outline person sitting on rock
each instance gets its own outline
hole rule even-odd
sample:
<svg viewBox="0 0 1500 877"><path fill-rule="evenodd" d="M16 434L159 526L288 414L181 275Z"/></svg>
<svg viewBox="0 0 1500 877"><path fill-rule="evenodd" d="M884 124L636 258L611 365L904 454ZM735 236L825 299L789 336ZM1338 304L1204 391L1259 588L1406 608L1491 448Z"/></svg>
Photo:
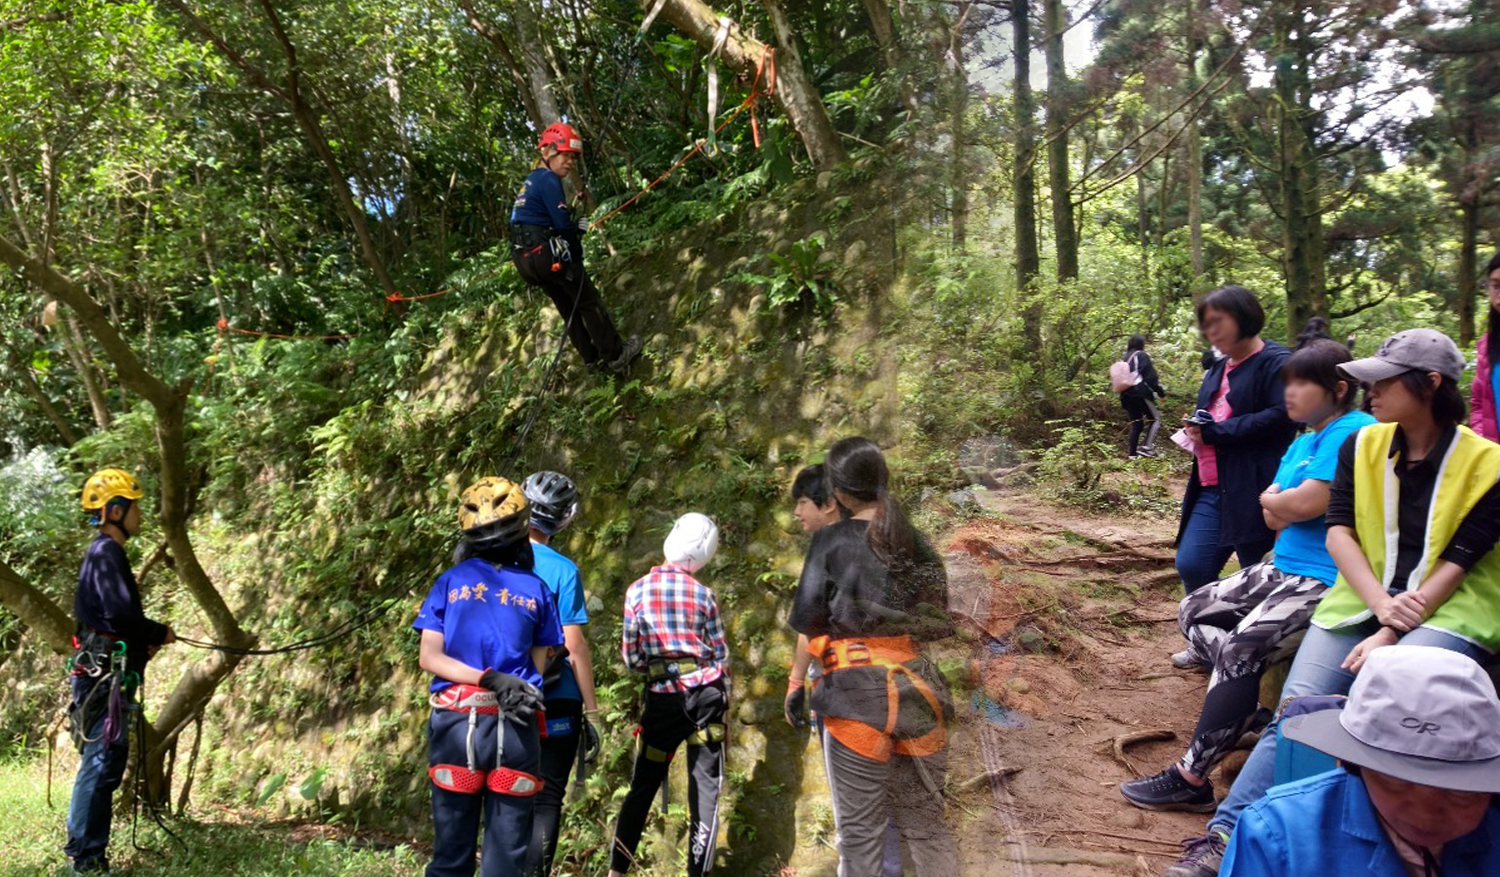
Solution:
<svg viewBox="0 0 1500 877"><path fill-rule="evenodd" d="M1282 735L1340 759L1341 768L1277 787L1244 812L1228 846L1221 871L1227 877L1286 877L1292 875L1368 874L1372 877L1470 877L1500 874L1500 810L1493 805L1500 788L1500 702L1488 674L1471 658L1439 647L1396 645L1372 650L1351 689L1346 706L1289 718L1282 724Z"/></svg>
<svg viewBox="0 0 1500 877"><path fill-rule="evenodd" d="M1319 602L1282 688L1282 697L1346 694L1371 650L1394 644L1436 646L1483 661L1500 649L1500 553L1493 550L1500 536L1500 447L1462 426L1466 408L1456 384L1466 364L1453 340L1434 329L1412 329L1386 339L1373 356L1340 365L1343 378L1367 384L1371 410L1378 422L1350 435L1342 445L1327 507L1327 549L1338 567L1338 579ZM1277 726L1274 722L1263 734L1201 837L1187 840L1183 857L1164 872L1165 877L1210 877L1218 873L1225 846L1246 807L1261 799L1274 781Z"/></svg>
<svg viewBox="0 0 1500 877"><path fill-rule="evenodd" d="M1273 483L1260 498L1266 523L1279 533L1273 556L1191 593L1179 605L1179 623L1190 647L1172 658L1181 669L1206 664L1213 668L1210 684L1192 741L1182 759L1158 774L1122 783L1119 790L1128 801L1147 810L1213 811L1216 799L1207 774L1233 750L1242 735L1270 717L1257 709L1261 676L1267 667L1290 658L1302 640L1317 602L1337 578L1337 567L1327 551L1325 513L1340 449L1347 437L1375 421L1368 413L1350 410L1358 396L1358 384L1339 375L1338 366L1353 359L1345 347L1331 340L1313 340L1293 352L1284 369L1286 409L1292 420L1312 427L1289 446Z"/></svg>
<svg viewBox="0 0 1500 877"><path fill-rule="evenodd" d="M642 350L642 340L635 334L622 341L584 265L582 235L587 228L587 220L574 220L562 183L573 171L576 156L582 153L582 137L567 122L556 122L544 129L538 147L542 155L538 166L527 178L516 197L511 216L511 258L524 281L542 290L551 299L566 322L569 339L587 366L606 367L617 373L623 373Z"/></svg>

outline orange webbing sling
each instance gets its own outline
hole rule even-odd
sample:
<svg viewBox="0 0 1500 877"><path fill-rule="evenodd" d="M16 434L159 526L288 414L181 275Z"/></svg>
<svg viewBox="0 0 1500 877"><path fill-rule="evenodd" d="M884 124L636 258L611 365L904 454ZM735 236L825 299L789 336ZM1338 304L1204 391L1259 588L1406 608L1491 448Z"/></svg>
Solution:
<svg viewBox="0 0 1500 877"><path fill-rule="evenodd" d="M839 742L866 757L882 762L888 760L892 753L917 757L931 755L941 751L946 745L945 711L941 700L931 684L911 666L924 659L910 636L833 639L823 636L810 639L809 652L820 657L825 676L813 682L814 687L824 684L830 674L861 667L874 667L885 669L886 707L883 726L876 726L873 721L821 714L825 725ZM900 705L899 677L905 677L926 702L935 717L934 728L915 737L896 737Z"/></svg>

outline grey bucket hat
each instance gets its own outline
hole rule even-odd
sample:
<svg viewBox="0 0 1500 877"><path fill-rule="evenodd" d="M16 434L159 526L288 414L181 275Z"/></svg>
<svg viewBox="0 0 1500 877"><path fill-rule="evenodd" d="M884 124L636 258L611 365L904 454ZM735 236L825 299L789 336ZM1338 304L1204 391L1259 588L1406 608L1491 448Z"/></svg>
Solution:
<svg viewBox="0 0 1500 877"><path fill-rule="evenodd" d="M1420 328L1400 332L1386 339L1374 355L1339 365L1338 370L1347 377L1368 384L1372 384L1411 370L1434 372L1457 382L1467 364L1455 343L1445 334L1434 329Z"/></svg>
<svg viewBox="0 0 1500 877"><path fill-rule="evenodd" d="M1500 793L1500 703L1493 684L1478 663L1464 655L1437 647L1396 645L1373 650L1354 683L1344 710L1327 710L1286 719L1278 733L1347 762L1404 780L1445 790Z"/></svg>

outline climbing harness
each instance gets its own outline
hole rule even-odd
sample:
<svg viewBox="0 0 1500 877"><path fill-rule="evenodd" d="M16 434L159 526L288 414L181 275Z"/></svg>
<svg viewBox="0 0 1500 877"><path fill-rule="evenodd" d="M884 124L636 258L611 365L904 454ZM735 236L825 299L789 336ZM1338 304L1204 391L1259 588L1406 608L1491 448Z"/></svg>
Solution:
<svg viewBox="0 0 1500 877"><path fill-rule="evenodd" d="M479 686L459 684L450 686L430 696L429 703L433 709L468 713L468 725L466 740L466 765L439 763L428 768L428 775L433 783L443 789L463 794L477 794L484 790L515 797L533 797L543 789L544 779L503 765L505 724L517 719L502 709L495 693ZM493 715L497 717L497 745L495 767L488 771L479 769L476 751L475 737L479 715ZM544 711L539 709L535 715L540 734L545 737L549 733Z"/></svg>
<svg viewBox="0 0 1500 877"><path fill-rule="evenodd" d="M834 639L825 636L812 639L808 647L821 663L823 675L813 682L814 697L824 702L814 707L838 741L868 758L884 762L893 753L911 756L927 756L942 750L946 744L946 726L953 709L940 678L909 636ZM863 692L883 683L886 698L852 697L840 689L845 677L839 674L860 674L858 689ZM918 698L920 718L914 719L902 706L913 703Z"/></svg>

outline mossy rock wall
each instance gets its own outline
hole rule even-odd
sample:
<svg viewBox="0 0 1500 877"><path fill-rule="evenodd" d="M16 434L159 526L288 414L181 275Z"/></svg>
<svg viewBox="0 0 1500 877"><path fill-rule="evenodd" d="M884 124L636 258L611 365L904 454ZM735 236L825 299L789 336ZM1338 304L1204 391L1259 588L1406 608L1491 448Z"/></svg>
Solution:
<svg viewBox="0 0 1500 877"><path fill-rule="evenodd" d="M491 471L517 478L539 467L570 472L584 491L584 513L557 545L579 563L589 595L590 636L604 709L605 754L565 827L562 854L597 863L628 776L639 682L624 673L619 656L620 610L626 586L656 562L671 520L687 510L710 513L723 529L719 557L702 576L720 595L732 651L735 702L719 854L727 874L769 874L790 861L814 874L827 867L831 819L816 743L785 725L780 709L795 637L784 624L806 542L789 510L791 476L838 437L861 433L887 445L899 437L895 348L889 332L895 256L886 182L838 182L826 173L628 256L596 260L598 283L623 332L641 332L647 355L625 380L585 370L568 349L526 444L514 445L562 324L540 295L495 304L466 318L434 349L413 385L388 399L352 400L314 439L319 453L294 486L269 469L263 508L283 507L299 489L323 498L302 505L302 519L206 525L199 536L234 604L266 640L287 641L298 636L298 618L353 611L405 579L414 606L451 549L453 504L464 483ZM311 810L426 837L425 687L407 608L326 651L248 661L218 693L208 715L199 786L210 796L256 804L273 813ZM836 312L821 316L806 302L772 308L762 287L734 275L775 271L766 256L817 234L827 241L818 264L839 290ZM683 817L673 812L643 849L649 874L679 871ZM682 766L676 765L672 800L684 803ZM350 570L348 582L326 581L333 563Z"/></svg>

